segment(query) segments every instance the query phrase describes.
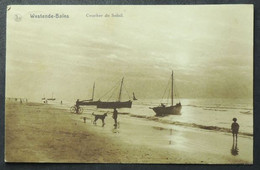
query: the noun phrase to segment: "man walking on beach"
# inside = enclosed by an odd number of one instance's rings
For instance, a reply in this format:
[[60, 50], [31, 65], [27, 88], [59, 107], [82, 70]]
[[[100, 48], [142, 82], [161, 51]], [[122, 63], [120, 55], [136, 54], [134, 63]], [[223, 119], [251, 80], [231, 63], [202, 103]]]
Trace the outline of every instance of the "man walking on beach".
[[118, 113], [116, 109], [117, 108], [114, 108], [113, 117], [115, 124], [114, 125], [116, 128], [117, 124], [117, 117]]
[[237, 118], [233, 118], [233, 122], [234, 121], [231, 126], [231, 128], [233, 136], [233, 143], [234, 141], [234, 136], [236, 139], [236, 143], [237, 141], [237, 136], [239, 129], [239, 125], [237, 122], [236, 124]]

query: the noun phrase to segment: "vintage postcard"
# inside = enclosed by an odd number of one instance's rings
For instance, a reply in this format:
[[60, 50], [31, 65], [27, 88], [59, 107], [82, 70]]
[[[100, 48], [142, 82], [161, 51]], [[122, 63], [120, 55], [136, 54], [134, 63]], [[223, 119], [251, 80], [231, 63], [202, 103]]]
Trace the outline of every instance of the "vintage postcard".
[[41, 5], [12, 5], [7, 7], [6, 69], [5, 128], [5, 162], [111, 163], [223, 164], [253, 164], [253, 5], [150, 5], [146, 6], [116, 5], [79, 5], [75, 6]]

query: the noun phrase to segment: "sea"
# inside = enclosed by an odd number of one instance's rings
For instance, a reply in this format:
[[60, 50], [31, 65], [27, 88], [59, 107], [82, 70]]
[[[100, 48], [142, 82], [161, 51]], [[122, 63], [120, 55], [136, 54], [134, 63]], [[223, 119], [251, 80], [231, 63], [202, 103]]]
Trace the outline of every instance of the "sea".
[[[214, 99], [210, 99], [180, 99], [176, 100], [175, 99], [176, 103], [180, 101], [182, 105], [181, 115], [172, 115], [161, 117], [157, 117], [151, 107], [159, 106], [161, 102], [162, 103], [166, 103], [167, 101], [158, 100], [150, 99], [140, 99], [133, 102], [132, 108], [126, 108], [118, 109], [119, 114], [132, 119], [144, 119], [153, 122], [161, 123], [167, 125], [173, 125], [191, 128], [195, 128], [202, 129], [214, 132], [230, 132], [232, 121], [233, 118], [237, 118], [237, 123], [239, 123], [240, 127], [239, 131], [240, 135], [249, 136], [253, 136], [253, 99], [219, 99], [221, 98]], [[108, 111], [113, 112], [113, 109], [98, 109], [94, 106], [83, 106], [83, 115], [92, 114], [93, 112], [96, 114], [101, 114]], [[63, 100], [61, 105], [60, 101], [49, 101], [48, 104], [52, 104], [56, 107], [70, 110], [70, 107], [75, 105], [75, 102], [71, 102]]]

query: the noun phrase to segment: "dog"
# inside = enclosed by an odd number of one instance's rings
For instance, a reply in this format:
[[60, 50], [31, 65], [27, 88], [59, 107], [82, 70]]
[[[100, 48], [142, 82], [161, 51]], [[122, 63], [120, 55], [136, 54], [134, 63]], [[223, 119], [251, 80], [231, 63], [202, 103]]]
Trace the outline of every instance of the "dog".
[[105, 119], [107, 115], [107, 113], [105, 113], [102, 115], [98, 115], [94, 114], [94, 111], [92, 114], [95, 118], [93, 122], [93, 124], [97, 125], [96, 124], [96, 121], [99, 119], [103, 120], [102, 121], [102, 127], [104, 127], [105, 123]]

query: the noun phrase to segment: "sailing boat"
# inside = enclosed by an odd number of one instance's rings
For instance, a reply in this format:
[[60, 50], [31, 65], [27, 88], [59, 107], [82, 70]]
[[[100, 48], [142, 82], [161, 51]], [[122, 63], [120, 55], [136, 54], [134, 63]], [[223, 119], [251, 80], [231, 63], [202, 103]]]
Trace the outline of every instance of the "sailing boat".
[[132, 101], [131, 100], [127, 101], [123, 101], [122, 103], [121, 98], [122, 90], [124, 78], [122, 78], [121, 83], [119, 94], [118, 100], [113, 102], [105, 102], [99, 101], [97, 104], [97, 108], [131, 108], [132, 105]]
[[179, 115], [181, 114], [181, 110], [182, 106], [180, 102], [175, 105], [173, 105], [173, 100], [174, 102], [173, 97], [173, 72], [172, 70], [171, 81], [171, 106], [166, 106], [162, 103], [160, 106], [151, 108], [156, 114], [156, 116], [160, 116], [175, 115]]
[[52, 94], [52, 98], [47, 98], [47, 100], [52, 100], [53, 101], [57, 99], [55, 98], [53, 98], [53, 92]]
[[84, 105], [98, 105], [96, 104], [100, 101], [94, 101], [94, 97], [95, 87], [95, 81], [93, 85], [92, 98], [88, 100], [85, 100], [79, 101], [79, 104]]
[[135, 93], [133, 91], [133, 100], [139, 100], [135, 97]]

